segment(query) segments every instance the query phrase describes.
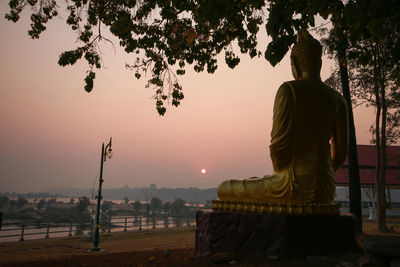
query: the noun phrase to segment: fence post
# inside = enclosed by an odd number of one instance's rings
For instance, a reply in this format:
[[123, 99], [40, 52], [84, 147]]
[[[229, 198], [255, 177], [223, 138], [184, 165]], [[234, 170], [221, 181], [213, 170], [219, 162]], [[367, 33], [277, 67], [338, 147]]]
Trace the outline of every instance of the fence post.
[[165, 215], [165, 228], [168, 228], [168, 215]]
[[111, 233], [111, 215], [108, 222], [108, 233]]
[[47, 228], [45, 239], [48, 239], [49, 237], [49, 232], [50, 224], [48, 221]]
[[152, 224], [152, 229], [155, 229], [156, 227], [156, 216], [154, 215], [152, 219], [153, 223]]
[[142, 217], [139, 217], [139, 230], [142, 230]]
[[124, 228], [124, 232], [127, 231], [127, 217], [125, 217]]
[[72, 222], [70, 222], [70, 227], [68, 237], [72, 237]]
[[187, 217], [187, 226], [190, 226], [190, 219], [191, 218]]
[[21, 234], [20, 241], [19, 239], [20, 242], [24, 241], [24, 227], [25, 227], [24, 223], [22, 223]]

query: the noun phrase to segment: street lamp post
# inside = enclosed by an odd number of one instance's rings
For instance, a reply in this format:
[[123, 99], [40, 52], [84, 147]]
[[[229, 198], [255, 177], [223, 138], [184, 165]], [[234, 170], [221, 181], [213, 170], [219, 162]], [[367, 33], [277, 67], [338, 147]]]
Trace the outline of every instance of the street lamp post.
[[95, 230], [93, 242], [93, 246], [90, 251], [100, 251], [100, 248], [98, 247], [99, 243], [99, 227], [100, 211], [101, 203], [102, 195], [101, 197], [102, 189], [102, 185], [103, 181], [102, 177], [103, 171], [103, 164], [106, 160], [108, 156], [110, 159], [112, 155], [112, 151], [111, 147], [112, 143], [112, 139], [111, 137], [109, 142], [105, 147], [103, 142], [103, 145], [102, 143], [101, 160], [100, 173], [99, 184], [98, 193], [96, 197], [97, 201], [96, 216], [95, 226]]

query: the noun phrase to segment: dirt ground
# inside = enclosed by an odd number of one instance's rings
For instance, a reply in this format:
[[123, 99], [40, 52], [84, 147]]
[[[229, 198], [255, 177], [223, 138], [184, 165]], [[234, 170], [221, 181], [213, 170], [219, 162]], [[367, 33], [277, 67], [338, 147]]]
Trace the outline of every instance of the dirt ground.
[[[202, 260], [195, 258], [195, 232], [193, 227], [182, 228], [164, 229], [137, 232], [122, 232], [100, 235], [100, 244], [101, 252], [89, 252], [93, 242], [84, 237], [62, 238], [55, 238], [44, 240], [32, 240], [21, 242], [0, 243], [0, 266], [119, 266], [188, 266], [192, 267], [199, 266], [215, 266], [212, 262]], [[218, 266], [331, 266], [358, 266], [358, 261], [363, 256], [361, 252], [354, 252], [345, 254], [334, 254], [321, 257], [311, 257], [300, 260], [266, 260], [258, 262], [238, 262], [234, 261], [223, 264], [218, 264]], [[364, 234], [378, 234], [375, 222], [364, 221]], [[394, 224], [394, 231], [387, 234], [400, 236], [400, 230], [398, 226], [400, 222], [400, 218], [395, 219], [389, 219], [389, 228]]]
[[123, 266], [151, 266], [157, 262], [156, 256], [162, 255], [162, 259], [170, 259], [175, 260], [182, 253], [171, 253], [171, 251], [179, 251], [184, 250], [183, 255], [191, 254], [194, 258], [194, 230], [192, 226], [189, 228], [162, 229], [158, 230], [135, 232], [122, 232], [100, 235], [100, 242], [99, 246], [102, 251], [98, 252], [90, 252], [93, 243], [87, 238], [82, 236], [70, 238], [54, 238], [43, 240], [30, 240], [22, 242], [14, 242], [0, 243], [0, 266], [100, 266], [116, 266], [117, 264]]

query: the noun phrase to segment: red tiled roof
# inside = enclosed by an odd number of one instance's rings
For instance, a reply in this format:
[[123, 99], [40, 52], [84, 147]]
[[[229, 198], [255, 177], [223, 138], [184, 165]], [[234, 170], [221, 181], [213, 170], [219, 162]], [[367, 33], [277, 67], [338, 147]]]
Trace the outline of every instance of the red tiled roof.
[[[376, 160], [377, 156], [375, 146], [371, 145], [357, 145], [359, 165], [360, 167], [359, 171], [360, 173], [360, 181], [362, 185], [366, 185], [375, 184], [376, 170], [375, 171]], [[400, 146], [388, 146], [387, 149], [387, 158], [389, 163], [386, 172], [386, 184], [394, 186], [400, 186]], [[347, 160], [342, 167], [337, 170], [335, 174], [335, 183], [344, 185], [349, 183], [348, 174]]]
[[[374, 166], [376, 165], [377, 155], [375, 145], [357, 145], [357, 151], [359, 163], [360, 166]], [[395, 166], [400, 167], [400, 146], [388, 146], [386, 150], [387, 154], [387, 159], [388, 163], [387, 166]], [[348, 164], [347, 159], [346, 160], [343, 165], [347, 165]]]
[[[360, 176], [360, 183], [363, 184], [368, 185], [375, 184], [376, 180], [375, 169], [361, 169], [359, 170]], [[386, 173], [386, 184], [389, 185], [393, 185], [400, 186], [400, 170], [387, 170]], [[340, 184], [345, 185], [349, 183], [348, 174], [348, 169], [346, 168], [341, 168], [336, 171], [335, 176], [335, 183], [339, 185]]]

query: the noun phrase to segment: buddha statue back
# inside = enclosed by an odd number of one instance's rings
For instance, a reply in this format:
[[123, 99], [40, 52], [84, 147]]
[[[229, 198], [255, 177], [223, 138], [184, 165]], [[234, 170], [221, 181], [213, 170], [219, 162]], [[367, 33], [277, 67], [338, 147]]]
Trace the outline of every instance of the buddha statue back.
[[335, 194], [334, 171], [339, 168], [346, 158], [348, 137], [347, 106], [345, 99], [337, 92], [323, 83], [320, 78], [322, 48], [318, 41], [313, 38], [308, 32], [301, 32], [292, 49], [291, 56], [292, 73], [295, 80], [284, 82], [276, 93], [273, 110], [273, 123], [271, 135], [270, 154], [275, 174], [265, 176], [261, 178], [236, 179], [226, 180], [219, 185], [217, 193], [220, 201], [243, 202], [256, 202], [294, 204], [331, 204]]

